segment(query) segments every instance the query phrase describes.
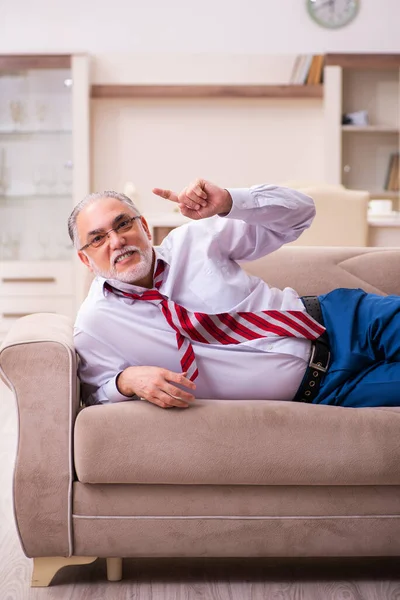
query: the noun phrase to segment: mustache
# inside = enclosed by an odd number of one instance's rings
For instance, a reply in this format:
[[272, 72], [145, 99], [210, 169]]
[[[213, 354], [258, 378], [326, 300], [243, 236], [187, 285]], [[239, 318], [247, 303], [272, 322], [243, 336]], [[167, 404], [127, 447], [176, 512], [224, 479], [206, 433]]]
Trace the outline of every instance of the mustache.
[[138, 247], [134, 246], [125, 246], [124, 248], [119, 250], [115, 251], [111, 257], [111, 263], [114, 267], [116, 261], [119, 257], [127, 252], [131, 251], [134, 252], [138, 252], [140, 256], [142, 253], [140, 249]]

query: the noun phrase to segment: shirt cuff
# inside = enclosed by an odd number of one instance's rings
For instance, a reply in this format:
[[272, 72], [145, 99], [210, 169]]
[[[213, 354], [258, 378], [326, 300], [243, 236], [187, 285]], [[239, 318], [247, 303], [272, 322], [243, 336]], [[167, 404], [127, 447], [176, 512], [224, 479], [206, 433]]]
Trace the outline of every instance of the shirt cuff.
[[104, 383], [103, 389], [104, 393], [108, 399], [112, 403], [116, 402], [137, 400], [140, 398], [136, 395], [130, 396], [126, 396], [120, 393], [117, 387], [116, 381], [118, 376], [121, 373], [117, 373], [117, 375], [111, 379], [105, 384]]
[[253, 197], [249, 188], [226, 188], [231, 196], [232, 200], [232, 206], [231, 211], [222, 217], [238, 218], [242, 218], [241, 210], [244, 210], [254, 208], [255, 206]]

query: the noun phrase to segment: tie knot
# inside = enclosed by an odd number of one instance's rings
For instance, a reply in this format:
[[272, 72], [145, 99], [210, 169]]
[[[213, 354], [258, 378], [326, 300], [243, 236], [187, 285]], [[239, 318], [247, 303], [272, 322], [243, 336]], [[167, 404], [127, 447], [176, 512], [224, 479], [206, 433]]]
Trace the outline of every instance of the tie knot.
[[150, 290], [146, 290], [144, 293], [140, 294], [128, 292], [121, 290], [117, 289], [112, 286], [107, 282], [105, 282], [104, 286], [107, 290], [107, 291], [111, 292], [116, 295], [123, 298], [130, 298], [135, 300], [152, 301], [162, 301], [166, 299], [158, 290], [154, 288]]
[[161, 301], [165, 299], [165, 297], [156, 289], [150, 289], [152, 290], [145, 291], [143, 294], [139, 295], [135, 295], [135, 296], [138, 300], [149, 301]]

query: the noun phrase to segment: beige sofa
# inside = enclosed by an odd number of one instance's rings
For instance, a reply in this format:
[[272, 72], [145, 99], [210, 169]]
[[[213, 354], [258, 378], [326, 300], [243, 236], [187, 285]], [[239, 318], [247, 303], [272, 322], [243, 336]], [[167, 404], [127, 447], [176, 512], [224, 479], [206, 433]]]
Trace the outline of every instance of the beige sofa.
[[[142, 401], [80, 408], [71, 322], [63, 316], [39, 314], [21, 318], [12, 329], [0, 350], [1, 377], [14, 391], [18, 406], [19, 434], [14, 486], [15, 516], [24, 553], [34, 558], [33, 585], [48, 585], [57, 569], [66, 564], [91, 562], [97, 557], [107, 558], [109, 579], [120, 579], [122, 557], [215, 557], [400, 556], [400, 409], [357, 409], [246, 399], [242, 401], [197, 400], [189, 410], [163, 409]], [[314, 248], [286, 247], [270, 256], [245, 266], [275, 286], [293, 285], [301, 294], [319, 294], [339, 286], [358, 287], [381, 294], [400, 293], [400, 249]]]

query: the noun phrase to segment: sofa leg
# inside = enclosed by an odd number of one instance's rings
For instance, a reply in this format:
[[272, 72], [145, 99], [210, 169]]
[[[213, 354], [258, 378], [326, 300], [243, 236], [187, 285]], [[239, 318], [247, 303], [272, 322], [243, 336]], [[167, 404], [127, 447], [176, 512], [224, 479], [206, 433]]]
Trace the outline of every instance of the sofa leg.
[[86, 557], [73, 556], [69, 557], [41, 557], [33, 559], [33, 569], [31, 585], [33, 587], [47, 587], [58, 570], [65, 566], [85, 564], [89, 564], [95, 561], [98, 557]]
[[122, 578], [122, 558], [106, 558], [107, 568], [107, 577], [108, 581], [120, 581]]

